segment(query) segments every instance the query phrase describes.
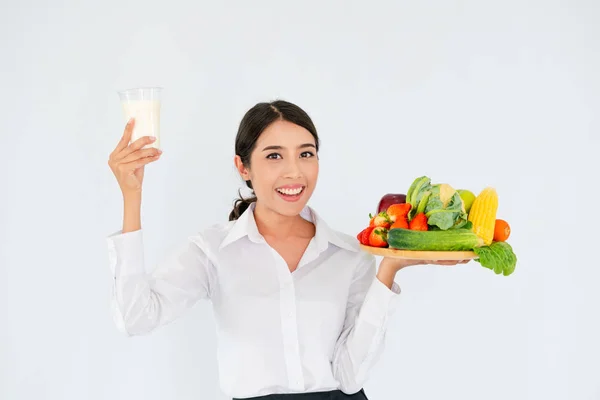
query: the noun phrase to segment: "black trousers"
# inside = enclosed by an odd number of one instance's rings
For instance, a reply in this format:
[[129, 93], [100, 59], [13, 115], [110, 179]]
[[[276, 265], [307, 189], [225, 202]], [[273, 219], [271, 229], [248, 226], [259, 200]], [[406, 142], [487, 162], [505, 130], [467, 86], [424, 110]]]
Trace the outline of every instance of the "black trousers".
[[321, 392], [286, 394], [275, 394], [244, 399], [232, 399], [235, 400], [368, 400], [362, 388], [360, 391], [352, 395], [348, 395], [339, 390]]

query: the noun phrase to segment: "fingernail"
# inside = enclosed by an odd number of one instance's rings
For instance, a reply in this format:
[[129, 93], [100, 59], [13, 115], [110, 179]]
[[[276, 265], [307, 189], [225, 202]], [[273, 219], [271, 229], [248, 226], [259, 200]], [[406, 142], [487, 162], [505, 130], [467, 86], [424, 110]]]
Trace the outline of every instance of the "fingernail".
[[150, 141], [153, 142], [157, 139], [154, 137], [150, 137]]

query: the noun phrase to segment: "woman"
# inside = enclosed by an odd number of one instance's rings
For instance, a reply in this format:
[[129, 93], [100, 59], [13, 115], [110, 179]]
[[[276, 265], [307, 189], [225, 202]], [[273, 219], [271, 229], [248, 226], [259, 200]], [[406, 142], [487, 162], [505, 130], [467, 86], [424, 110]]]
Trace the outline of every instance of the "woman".
[[[119, 143], [111, 155], [109, 164], [118, 181], [124, 200], [123, 230], [108, 237], [111, 268], [114, 274], [114, 310], [117, 325], [129, 335], [144, 334], [175, 319], [202, 298], [213, 303], [218, 331], [219, 375], [223, 391], [232, 398], [293, 399], [367, 399], [363, 387], [369, 371], [382, 352], [387, 323], [395, 307], [400, 290], [394, 279], [399, 269], [424, 262], [383, 258], [377, 270], [375, 257], [359, 250], [356, 238], [334, 230], [307, 204], [317, 184], [319, 139], [311, 118], [296, 105], [283, 101], [257, 104], [247, 112], [240, 124], [235, 143], [235, 167], [255, 196], [237, 200], [227, 222], [210, 227], [188, 239], [150, 274], [145, 273], [140, 211], [144, 165], [160, 159], [160, 151], [153, 148], [141, 149], [152, 140], [141, 138], [130, 144], [134, 121], [129, 122]], [[436, 262], [447, 266], [457, 262]]]

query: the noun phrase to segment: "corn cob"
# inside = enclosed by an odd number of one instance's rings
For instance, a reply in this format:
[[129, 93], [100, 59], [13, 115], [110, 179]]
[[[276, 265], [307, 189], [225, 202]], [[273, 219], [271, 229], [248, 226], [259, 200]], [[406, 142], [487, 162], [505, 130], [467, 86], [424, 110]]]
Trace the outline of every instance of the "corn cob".
[[467, 219], [473, 223], [473, 232], [483, 240], [485, 245], [489, 245], [492, 243], [494, 235], [494, 230], [498, 205], [498, 196], [496, 190], [491, 187], [487, 187], [475, 198]]

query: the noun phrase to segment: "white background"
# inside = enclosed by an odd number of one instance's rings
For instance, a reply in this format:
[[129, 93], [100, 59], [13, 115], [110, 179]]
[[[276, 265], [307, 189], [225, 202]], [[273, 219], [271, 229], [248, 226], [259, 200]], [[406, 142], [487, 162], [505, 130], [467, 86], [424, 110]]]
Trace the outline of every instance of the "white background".
[[256, 102], [283, 98], [298, 104], [312, 116], [322, 139], [321, 176], [311, 203], [336, 229], [354, 234], [364, 227], [383, 193], [405, 192], [414, 178], [422, 175], [477, 192], [489, 184], [499, 190], [500, 214], [514, 229], [510, 240], [520, 260], [512, 277], [499, 276], [475, 263], [451, 268], [424, 266], [404, 270], [396, 277], [403, 290], [401, 304], [389, 328], [387, 349], [365, 388], [370, 399], [499, 399], [600, 400], [600, 289], [598, 178], [600, 87], [600, 4], [596, 1], [539, 1], [311, 2], [79, 1], [46, 2], [35, 0], [0, 2], [0, 305], [0, 398], [10, 400], [75, 399], [223, 399], [217, 381], [213, 319], [209, 303], [201, 303], [181, 319], [145, 337], [127, 338], [116, 331], [109, 310], [110, 283], [105, 236], [121, 228], [122, 207], [119, 189], [106, 163], [124, 125], [116, 90], [156, 84], [165, 88], [162, 112], [163, 159], [147, 168], [143, 212], [148, 269], [189, 235], [226, 218], [241, 182], [232, 166], [234, 137], [241, 116]]

